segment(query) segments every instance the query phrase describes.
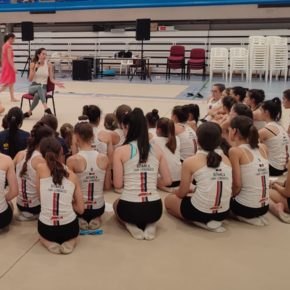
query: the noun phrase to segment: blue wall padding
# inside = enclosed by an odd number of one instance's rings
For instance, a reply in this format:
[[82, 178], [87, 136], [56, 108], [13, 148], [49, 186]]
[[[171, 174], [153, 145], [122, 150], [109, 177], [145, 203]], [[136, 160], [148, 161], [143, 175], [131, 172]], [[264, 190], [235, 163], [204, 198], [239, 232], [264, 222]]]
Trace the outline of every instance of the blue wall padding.
[[0, 12], [30, 11], [72, 10], [102, 9], [111, 9], [134, 8], [146, 8], [161, 7], [196, 6], [204, 6], [227, 5], [261, 4], [290, 4], [290, 0], [281, 0], [277, 1], [271, 0], [206, 0], [199, 0], [195, 1], [189, 0], [124, 0], [87, 0], [52, 2], [19, 3], [17, 4], [7, 4], [7, 1], [3, 0], [0, 0]]

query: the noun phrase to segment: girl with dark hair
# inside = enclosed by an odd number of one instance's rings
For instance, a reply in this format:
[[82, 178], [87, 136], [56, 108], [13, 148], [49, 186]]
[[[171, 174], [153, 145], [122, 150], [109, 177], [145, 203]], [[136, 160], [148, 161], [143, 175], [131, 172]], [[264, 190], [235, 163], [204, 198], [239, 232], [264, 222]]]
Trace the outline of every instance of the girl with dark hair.
[[31, 83], [29, 87], [29, 94], [33, 95], [34, 97], [32, 104], [29, 111], [24, 114], [24, 117], [27, 118], [31, 116], [34, 109], [40, 101], [43, 105], [45, 113], [52, 114], [51, 110], [47, 105], [46, 98], [48, 78], [50, 79], [50, 82], [61, 88], [64, 87], [63, 83], [58, 82], [54, 79], [53, 72], [53, 65], [47, 61], [47, 53], [45, 48], [40, 48], [35, 51], [35, 56], [30, 66], [29, 79]]
[[146, 117], [147, 122], [148, 126], [149, 138], [150, 140], [155, 137], [157, 136], [156, 133], [156, 126], [157, 122], [160, 118], [158, 114], [158, 110], [157, 109], [153, 109], [152, 111], [147, 113], [145, 117]]
[[114, 171], [113, 179], [115, 188], [120, 189], [124, 186], [120, 199], [116, 200], [114, 204], [114, 210], [116, 215], [135, 239], [144, 239], [151, 240], [155, 238], [156, 230], [156, 223], [160, 218], [162, 214], [162, 202], [160, 197], [157, 192], [157, 185], [162, 184], [164, 187], [172, 183], [166, 161], [159, 147], [154, 145], [150, 145], [149, 140], [147, 122], [142, 110], [136, 107], [132, 112], [127, 114], [123, 120], [123, 124], [124, 128], [127, 133], [124, 145], [116, 149], [114, 155], [113, 167]]
[[[10, 96], [12, 102], [15, 102], [20, 101], [15, 98], [14, 93], [14, 84], [16, 80], [16, 76], [17, 70], [15, 67], [14, 61], [14, 57], [12, 45], [13, 44], [15, 40], [15, 35], [12, 33], [8, 33], [10, 34], [5, 35], [4, 42], [5, 42], [2, 48], [2, 58], [1, 56], [2, 64], [2, 68], [0, 82], [2, 85], [1, 90], [0, 88], [0, 93], [4, 91], [7, 87], [9, 88]], [[3, 113], [5, 109], [4, 108], [0, 101], [0, 113]]]
[[200, 114], [200, 110], [198, 105], [196, 104], [188, 104], [183, 106], [183, 107], [188, 113], [188, 118], [187, 122], [191, 128], [195, 131], [197, 130]]
[[67, 154], [65, 154], [65, 160], [71, 156], [77, 153], [78, 149], [77, 148], [76, 142], [74, 134], [74, 130], [73, 126], [69, 123], [64, 123], [60, 128], [60, 134], [64, 141], [68, 150]]
[[40, 202], [38, 196], [36, 192], [36, 169], [39, 164], [45, 162], [41, 155], [39, 151], [39, 146], [40, 142], [44, 137], [53, 136], [54, 134], [52, 130], [46, 125], [38, 121], [34, 126], [29, 137], [27, 150], [19, 152], [14, 159], [14, 163], [16, 167], [16, 173], [18, 184], [19, 190], [19, 194], [17, 198], [17, 206], [20, 213], [17, 219], [20, 221], [24, 221], [37, 219], [40, 211]]
[[197, 139], [195, 131], [187, 124], [188, 116], [188, 112], [184, 107], [180, 106], [175, 106], [172, 111], [172, 115], [171, 118], [175, 124], [175, 132], [176, 136], [178, 136], [180, 140], [180, 151], [181, 161], [183, 161], [188, 157], [192, 156], [196, 153], [197, 149]]
[[248, 90], [246, 94], [246, 98], [244, 99], [244, 103], [250, 107], [253, 113], [253, 118], [255, 127], [259, 130], [265, 127], [266, 123], [261, 115], [261, 113], [260, 108], [265, 99], [265, 94], [263, 90], [257, 89], [250, 89], [252, 90]]
[[151, 140], [151, 144], [157, 144], [162, 151], [167, 162], [171, 177], [172, 183], [169, 187], [163, 186], [158, 186], [162, 191], [172, 192], [173, 187], [178, 187], [180, 183], [181, 168], [180, 155], [180, 142], [179, 137], [175, 136], [175, 127], [173, 121], [167, 118], [160, 118], [157, 123], [157, 129], [156, 127], [157, 136]]
[[230, 111], [232, 107], [236, 102], [234, 98], [230, 96], [227, 96], [222, 99], [222, 109], [224, 113], [225, 114], [222, 114], [220, 118], [215, 121], [216, 122], [223, 128], [224, 127], [229, 126], [230, 118]]
[[20, 108], [16, 107], [12, 107], [8, 112], [6, 120], [8, 128], [0, 133], [0, 152], [4, 154], [8, 155], [13, 159], [18, 152], [27, 148], [27, 141], [29, 137], [29, 133], [20, 129], [22, 125], [23, 118], [23, 114]]
[[114, 130], [114, 131], [112, 134], [112, 142], [114, 149], [123, 145], [125, 140], [125, 134], [122, 126], [122, 122], [125, 116], [132, 111], [131, 107], [127, 105], [123, 104], [123, 105], [118, 106], [115, 112], [118, 124], [118, 128]]
[[279, 176], [283, 174], [287, 170], [287, 166], [289, 158], [289, 139], [288, 134], [284, 128], [279, 123], [282, 116], [282, 109], [281, 102], [279, 98], [274, 98], [274, 99], [266, 101], [262, 104], [261, 109], [261, 114], [262, 118], [267, 124], [264, 128], [259, 130], [260, 141], [266, 145], [268, 150], [269, 164], [269, 168], [270, 176]]
[[229, 155], [233, 168], [233, 186], [232, 191], [233, 197], [231, 201], [231, 210], [237, 217], [241, 221], [258, 226], [263, 226], [268, 224], [268, 222], [264, 215], [267, 213], [269, 206], [269, 167], [265, 144], [259, 144], [259, 137], [258, 132], [253, 123], [253, 120], [244, 116], [238, 116], [231, 120], [229, 136], [233, 142], [237, 145], [229, 150]]
[[83, 195], [85, 206], [85, 210], [83, 214], [79, 216], [79, 225], [81, 229], [98, 229], [101, 225], [101, 217], [105, 210], [105, 202], [103, 192], [104, 189], [110, 189], [111, 181], [108, 177], [106, 179], [106, 172], [109, 165], [109, 161], [107, 156], [92, 149], [92, 144], [94, 137], [93, 129], [89, 123], [81, 122], [76, 124], [74, 131], [79, 151], [76, 155], [71, 156], [67, 161], [67, 165], [79, 178], [81, 190]]
[[[178, 218], [193, 222], [196, 225], [211, 231], [220, 232], [224, 232], [225, 228], [222, 225], [222, 221], [228, 217], [231, 196], [232, 174], [231, 164], [227, 156], [223, 154], [222, 150], [218, 149], [222, 141], [221, 130], [218, 124], [210, 122], [206, 122], [199, 126], [197, 130], [197, 137], [200, 148], [197, 152], [196, 155], [186, 159], [182, 165], [180, 187], [176, 190], [174, 194], [170, 195], [165, 198], [165, 206], [168, 212]], [[187, 195], [191, 192], [192, 178], [196, 181], [196, 188], [192, 195]]]
[[39, 149], [45, 161], [37, 166], [37, 176], [36, 180], [37, 188], [37, 193], [41, 202], [41, 209], [38, 222], [38, 231], [40, 235], [40, 242], [51, 252], [57, 254], [68, 254], [72, 252], [76, 245], [76, 239], [79, 233], [79, 227], [76, 213], [81, 214], [84, 212], [84, 204], [80, 187], [77, 176], [61, 162], [61, 146], [54, 136], [41, 139]]
[[[12, 220], [13, 216], [13, 206], [11, 202], [18, 194], [18, 188], [17, 183], [14, 166], [12, 159], [10, 157], [0, 153], [0, 231], [8, 227]], [[5, 190], [5, 185], [7, 179], [9, 188], [8, 193]]]
[[286, 223], [290, 223], [290, 162], [288, 162], [288, 170], [287, 177], [285, 182], [281, 182], [277, 181], [270, 183], [270, 197], [269, 208], [272, 214], [276, 216], [282, 221]]
[[115, 131], [118, 127], [118, 122], [115, 114], [113, 113], [110, 113], [106, 114], [106, 115], [104, 119], [104, 125], [105, 129], [111, 131]]

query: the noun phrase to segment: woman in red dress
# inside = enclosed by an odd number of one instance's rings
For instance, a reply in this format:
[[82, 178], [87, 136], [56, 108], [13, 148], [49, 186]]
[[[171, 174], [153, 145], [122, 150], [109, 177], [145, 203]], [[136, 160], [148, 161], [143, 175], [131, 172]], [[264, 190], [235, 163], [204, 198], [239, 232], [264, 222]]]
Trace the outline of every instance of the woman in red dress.
[[[2, 70], [0, 80], [0, 84], [1, 82], [2, 86], [0, 90], [0, 93], [6, 89], [8, 86], [9, 88], [11, 101], [18, 101], [14, 96], [14, 84], [16, 80], [16, 73], [17, 71], [14, 65], [14, 57], [12, 45], [13, 44], [15, 40], [15, 35], [12, 33], [10, 33], [5, 36], [4, 40], [5, 42], [2, 48]], [[4, 108], [0, 101], [0, 113], [4, 111]]]

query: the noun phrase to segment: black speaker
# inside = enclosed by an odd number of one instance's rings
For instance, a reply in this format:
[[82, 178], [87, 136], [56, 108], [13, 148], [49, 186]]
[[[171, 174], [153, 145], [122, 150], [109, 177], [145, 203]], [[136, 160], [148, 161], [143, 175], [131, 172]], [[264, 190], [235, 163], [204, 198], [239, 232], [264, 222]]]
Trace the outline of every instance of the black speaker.
[[30, 41], [34, 40], [34, 32], [33, 23], [31, 22], [23, 22], [21, 23], [22, 37], [22, 41]]
[[137, 19], [136, 22], [136, 40], [150, 40], [150, 26], [151, 20], [149, 19]]
[[73, 60], [73, 64], [72, 79], [75, 80], [91, 80], [92, 78], [92, 71], [91, 66], [92, 68], [92, 62], [89, 60]]

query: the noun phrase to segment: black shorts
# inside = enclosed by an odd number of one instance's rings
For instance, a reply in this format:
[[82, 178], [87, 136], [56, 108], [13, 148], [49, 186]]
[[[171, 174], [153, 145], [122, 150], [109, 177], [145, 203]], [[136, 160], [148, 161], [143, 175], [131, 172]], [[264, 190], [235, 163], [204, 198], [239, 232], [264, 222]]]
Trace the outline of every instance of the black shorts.
[[102, 215], [103, 215], [103, 214], [105, 210], [105, 205], [99, 209], [85, 209], [84, 213], [81, 215], [79, 215], [77, 216], [85, 220], [89, 223], [92, 220]]
[[227, 218], [229, 214], [229, 210], [225, 212], [217, 213], [205, 213], [199, 210], [192, 205], [191, 201], [191, 197], [186, 197], [182, 199], [180, 210], [182, 217], [186, 220], [190, 221], [194, 221], [204, 223], [208, 223], [208, 222], [213, 220], [217, 221], [221, 221]]
[[119, 218], [123, 221], [127, 223], [135, 224], [136, 225], [143, 230], [146, 226], [148, 224], [157, 222], [161, 218], [163, 208], [161, 199], [157, 200], [148, 202], [132, 202], [121, 200], [119, 200], [117, 207], [117, 214]]
[[24, 207], [18, 204], [17, 205], [17, 209], [18, 207], [19, 211], [26, 212], [28, 212], [35, 215], [39, 214], [41, 209], [41, 206], [39, 205], [35, 207]]
[[257, 208], [253, 208], [242, 205], [238, 203], [235, 199], [231, 199], [230, 207], [232, 212], [236, 215], [239, 216], [250, 219], [251, 218], [259, 217], [260, 216], [264, 215], [268, 212], [269, 206], [269, 205], [263, 207]]
[[280, 176], [284, 174], [287, 170], [287, 169], [280, 170], [275, 168], [270, 165], [269, 166], [269, 175], [272, 176]]
[[290, 210], [290, 198], [287, 198], [288, 209]]
[[13, 212], [11, 207], [9, 203], [8, 206], [8, 207], [4, 212], [0, 213], [0, 229], [4, 228], [10, 224], [12, 220], [13, 216]]
[[175, 181], [171, 183], [172, 184], [166, 187], [172, 188], [181, 186], [180, 185], [180, 181]]
[[77, 218], [72, 222], [70, 223], [65, 225], [55, 226], [47, 225], [38, 220], [38, 231], [41, 236], [45, 239], [52, 242], [57, 242], [55, 243], [61, 244], [72, 239], [76, 238], [79, 234], [79, 227], [78, 220]]

